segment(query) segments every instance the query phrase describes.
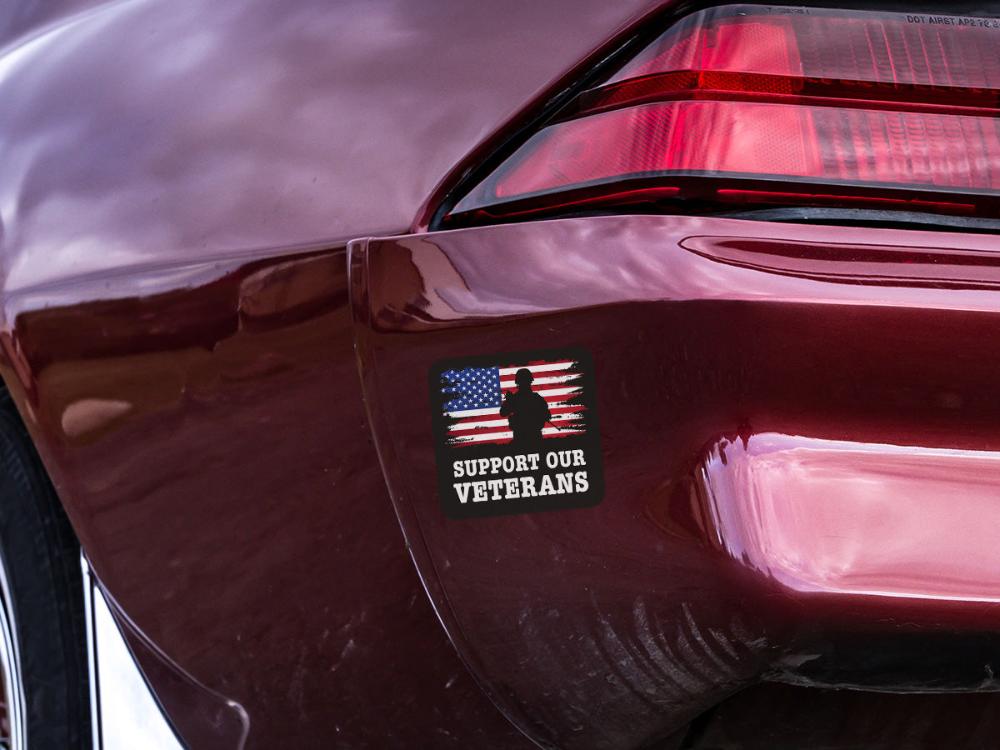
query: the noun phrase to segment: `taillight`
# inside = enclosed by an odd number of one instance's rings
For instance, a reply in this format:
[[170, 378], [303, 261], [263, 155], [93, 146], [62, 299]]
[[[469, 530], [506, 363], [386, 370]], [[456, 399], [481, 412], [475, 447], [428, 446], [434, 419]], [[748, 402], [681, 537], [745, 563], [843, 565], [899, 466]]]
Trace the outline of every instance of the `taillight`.
[[1000, 19], [732, 4], [696, 12], [684, 18], [595, 87], [584, 91], [453, 206], [445, 221], [463, 223], [598, 207], [632, 206], [682, 200], [714, 204], [756, 204], [866, 206], [987, 216], [1000, 215]]

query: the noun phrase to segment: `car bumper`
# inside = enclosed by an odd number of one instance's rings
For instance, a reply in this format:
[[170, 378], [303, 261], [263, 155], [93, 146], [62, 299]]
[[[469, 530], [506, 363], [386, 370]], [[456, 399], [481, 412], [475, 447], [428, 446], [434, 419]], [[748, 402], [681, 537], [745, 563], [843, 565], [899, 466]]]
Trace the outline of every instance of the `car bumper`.
[[[715, 218], [621, 216], [506, 225], [353, 243], [351, 279], [359, 357], [377, 446], [400, 520], [425, 584], [452, 639], [481, 683], [512, 720], [539, 742], [575, 748], [640, 744], [665, 736], [735, 691], [760, 680], [895, 690], [990, 690], [1000, 662], [993, 631], [1000, 622], [1000, 557], [991, 533], [1000, 517], [1000, 392], [1000, 245], [994, 237], [973, 234], [780, 224]], [[445, 518], [439, 504], [427, 373], [440, 359], [547, 348], [582, 347], [593, 354], [605, 494], [596, 507], [456, 521]]]

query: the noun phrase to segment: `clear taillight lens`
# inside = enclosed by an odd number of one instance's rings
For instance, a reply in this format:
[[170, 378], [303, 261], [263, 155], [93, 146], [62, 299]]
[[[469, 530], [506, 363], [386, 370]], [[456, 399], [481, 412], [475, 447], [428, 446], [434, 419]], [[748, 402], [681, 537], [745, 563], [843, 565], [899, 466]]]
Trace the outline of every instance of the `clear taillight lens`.
[[961, 214], [996, 215], [1000, 189], [1000, 20], [825, 9], [734, 5], [699, 11], [681, 20], [597, 87], [584, 92], [552, 122], [529, 139], [454, 207], [449, 217], [472, 221], [583, 207], [689, 199], [717, 203], [753, 203], [897, 207]]

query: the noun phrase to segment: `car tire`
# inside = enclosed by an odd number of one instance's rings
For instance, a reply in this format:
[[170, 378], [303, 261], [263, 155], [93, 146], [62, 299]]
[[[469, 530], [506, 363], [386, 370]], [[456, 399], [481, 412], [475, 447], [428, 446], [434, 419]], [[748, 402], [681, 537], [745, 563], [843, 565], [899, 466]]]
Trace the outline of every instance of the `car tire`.
[[[0, 596], [0, 649], [14, 651], [7, 662], [0, 663], [1, 674], [13, 675], [11, 690], [0, 695], [11, 701], [6, 718], [10, 727], [19, 720], [24, 732], [7, 738], [12, 748], [28, 747], [32, 750], [62, 750], [91, 747], [86, 628], [79, 546], [70, 525], [10, 396], [4, 391], [0, 393]], [[4, 625], [7, 624], [13, 636], [5, 649]]]

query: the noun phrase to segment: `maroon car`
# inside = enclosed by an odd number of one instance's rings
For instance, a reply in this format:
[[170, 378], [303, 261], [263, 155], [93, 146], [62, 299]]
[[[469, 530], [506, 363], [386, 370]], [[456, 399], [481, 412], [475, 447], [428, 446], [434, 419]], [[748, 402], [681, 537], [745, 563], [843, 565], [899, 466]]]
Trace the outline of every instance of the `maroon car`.
[[538, 748], [654, 750], [993, 750], [1000, 745], [1000, 217], [1000, 3], [984, 2], [691, 3], [660, 0], [493, 2], [446, 0], [9, 0], [0, 7], [0, 615], [4, 747], [13, 749]]

